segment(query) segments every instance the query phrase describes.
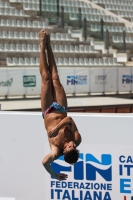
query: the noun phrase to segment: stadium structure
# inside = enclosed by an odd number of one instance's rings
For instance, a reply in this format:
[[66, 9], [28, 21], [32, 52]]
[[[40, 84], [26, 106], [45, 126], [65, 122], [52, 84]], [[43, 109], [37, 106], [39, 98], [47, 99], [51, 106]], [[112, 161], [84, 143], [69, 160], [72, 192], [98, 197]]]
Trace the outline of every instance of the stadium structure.
[[[130, 0], [77, 0], [0, 0], [0, 90], [0, 98], [1, 110], [40, 110], [40, 88], [41, 82], [39, 72], [39, 44], [38, 33], [42, 28], [46, 28], [51, 34], [52, 47], [61, 80], [67, 94], [69, 107], [67, 111], [82, 112], [132, 112], [133, 70], [133, 51], [132, 47], [133, 41], [133, 2]], [[122, 99], [117, 97], [123, 97]]]

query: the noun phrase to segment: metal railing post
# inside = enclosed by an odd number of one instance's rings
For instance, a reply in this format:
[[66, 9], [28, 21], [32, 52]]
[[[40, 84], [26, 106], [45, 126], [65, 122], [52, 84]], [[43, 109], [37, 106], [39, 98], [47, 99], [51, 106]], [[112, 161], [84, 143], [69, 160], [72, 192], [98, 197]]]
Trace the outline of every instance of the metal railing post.
[[59, 18], [59, 0], [57, 0], [57, 18]]
[[79, 8], [79, 29], [83, 28], [82, 27], [82, 19], [81, 8]]
[[39, 15], [41, 18], [42, 14], [42, 0], [39, 0]]
[[86, 18], [84, 18], [84, 38], [86, 42], [87, 36], [87, 31], [86, 22]]
[[101, 40], [104, 40], [104, 33], [103, 29], [104, 23], [103, 19], [101, 19]]
[[109, 50], [109, 32], [110, 31], [106, 30], [106, 49]]
[[61, 27], [63, 30], [64, 26], [64, 7], [62, 5], [61, 10]]
[[126, 40], [125, 42], [126, 37], [126, 33], [127, 32], [123, 31], [123, 44], [124, 52], [126, 52]]

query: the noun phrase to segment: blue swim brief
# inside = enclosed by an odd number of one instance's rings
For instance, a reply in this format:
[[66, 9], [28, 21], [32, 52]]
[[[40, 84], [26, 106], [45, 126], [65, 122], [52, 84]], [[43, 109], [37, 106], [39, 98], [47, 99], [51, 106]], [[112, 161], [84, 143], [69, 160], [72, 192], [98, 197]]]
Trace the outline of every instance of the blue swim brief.
[[67, 108], [63, 106], [62, 106], [59, 104], [55, 102], [53, 102], [50, 107], [43, 112], [42, 115], [43, 118], [48, 114], [52, 112], [67, 112]]

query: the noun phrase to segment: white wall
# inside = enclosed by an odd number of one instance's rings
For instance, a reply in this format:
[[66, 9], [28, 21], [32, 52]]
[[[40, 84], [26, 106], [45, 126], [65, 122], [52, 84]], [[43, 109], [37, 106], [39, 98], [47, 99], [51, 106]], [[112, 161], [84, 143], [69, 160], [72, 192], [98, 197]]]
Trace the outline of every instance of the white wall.
[[[17, 200], [50, 200], [50, 183], [51, 179], [48, 173], [46, 172], [41, 163], [43, 158], [49, 151], [48, 142], [46, 132], [43, 124], [43, 120], [40, 113], [8, 112], [0, 112], [0, 197], [13, 197]], [[120, 194], [119, 189], [119, 176], [114, 174], [119, 170], [119, 165], [118, 161], [119, 155], [129, 155], [133, 157], [133, 130], [132, 126], [133, 122], [133, 115], [131, 114], [86, 114], [81, 114], [69, 113], [69, 115], [73, 117], [82, 136], [82, 143], [79, 147], [81, 153], [89, 152], [97, 156], [101, 155], [103, 153], [112, 155], [113, 174], [112, 183], [113, 191], [110, 191], [111, 199], [114, 200], [124, 200], [124, 195], [127, 196], [127, 200], [131, 200], [131, 194]], [[133, 182], [133, 168], [132, 170], [131, 177], [125, 174], [124, 178], [130, 178]], [[95, 182], [104, 181], [99, 178], [100, 174]], [[74, 181], [70, 174], [68, 181]], [[82, 200], [78, 196], [76, 200]], [[113, 197], [117, 194], [118, 198]], [[72, 199], [72, 197], [64, 199]], [[58, 200], [55, 195], [55, 200]], [[103, 200], [103, 197], [98, 199]], [[98, 200], [93, 198], [92, 198], [92, 200]], [[80, 191], [75, 189], [76, 192]], [[104, 200], [110, 200], [106, 198]], [[92, 194], [93, 190], [90, 191]]]

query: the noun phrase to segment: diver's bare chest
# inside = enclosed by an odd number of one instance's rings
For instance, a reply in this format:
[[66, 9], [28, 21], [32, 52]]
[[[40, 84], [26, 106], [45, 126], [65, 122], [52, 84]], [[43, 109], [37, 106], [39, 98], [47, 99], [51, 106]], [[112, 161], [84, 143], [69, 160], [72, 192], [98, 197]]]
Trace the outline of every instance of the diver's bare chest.
[[45, 117], [44, 121], [45, 127], [48, 133], [52, 128], [53, 128], [57, 126], [66, 116], [66, 114], [58, 113], [51, 113]]
[[60, 147], [64, 146], [65, 143], [71, 141], [73, 141], [73, 136], [69, 128], [68, 127], [64, 127], [63, 130], [60, 130], [57, 136], [52, 138], [49, 138], [49, 143], [55, 146], [59, 146]]

